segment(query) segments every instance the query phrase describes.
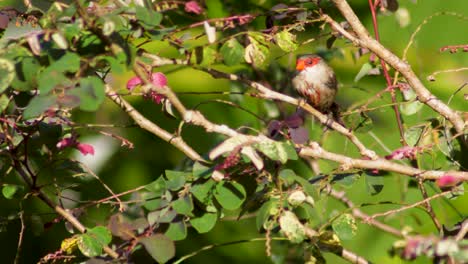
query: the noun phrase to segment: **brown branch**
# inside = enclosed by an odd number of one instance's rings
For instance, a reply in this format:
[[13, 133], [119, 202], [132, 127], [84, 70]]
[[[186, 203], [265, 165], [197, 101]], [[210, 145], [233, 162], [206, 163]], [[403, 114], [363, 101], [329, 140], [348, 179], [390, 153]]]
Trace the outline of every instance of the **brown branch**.
[[357, 36], [355, 36], [346, 31], [340, 24], [327, 15], [322, 15], [324, 20], [331, 25], [332, 29], [340, 33], [354, 43], [354, 44], [368, 49], [374, 53], [381, 59], [385, 61], [396, 70], [402, 74], [418, 96], [418, 100], [427, 105], [450, 121], [454, 126], [458, 133], [464, 133], [465, 129], [465, 125], [463, 119], [454, 111], [446, 105], [431, 93], [427, 89], [408, 64], [391, 52], [370, 36], [368, 32], [349, 5], [346, 0], [333, 0], [333, 2], [351, 26]]
[[455, 239], [456, 241], [460, 241], [465, 238], [465, 237], [468, 232], [468, 220], [466, 220], [462, 223], [461, 228], [459, 232], [456, 236]]
[[[400, 142], [405, 146], [407, 145], [404, 136], [404, 130], [401, 118], [401, 115], [398, 109], [395, 91], [394, 89], [390, 89], [391, 98], [392, 102], [392, 107], [394, 111], [400, 136]], [[371, 11], [374, 33], [376, 41], [380, 43], [380, 39], [378, 27], [377, 13], [376, 9], [376, 5], [372, 4], [372, 0], [368, 0], [369, 6]], [[393, 85], [389, 73], [388, 69], [385, 64], [384, 60], [380, 60], [381, 65], [387, 85], [387, 87], [391, 87]], [[383, 89], [386, 90], [388, 89]]]
[[[344, 169], [356, 168], [365, 169], [379, 169], [403, 174], [428, 180], [434, 180], [439, 178], [448, 173], [457, 177], [463, 181], [468, 181], [468, 172], [451, 171], [421, 170], [408, 166], [395, 163], [384, 159], [378, 158], [374, 151], [367, 149], [359, 140], [355, 135], [338, 123], [334, 121], [330, 122], [329, 118], [311, 106], [291, 97], [271, 90], [259, 83], [244, 79], [236, 75], [222, 72], [212, 69], [201, 69], [216, 78], [223, 78], [235, 81], [241, 81], [256, 89], [260, 93], [257, 97], [273, 100], [278, 100], [302, 107], [321, 121], [322, 123], [330, 126], [337, 131], [346, 136], [357, 146], [363, 156], [371, 157], [375, 160], [355, 159], [339, 154], [328, 152], [320, 147], [317, 143], [312, 143], [310, 147], [302, 148], [299, 154], [302, 156], [326, 159], [340, 163]], [[209, 121], [198, 111], [188, 110], [184, 110], [184, 121], [199, 126], [204, 127], [207, 132], [213, 132], [222, 134], [231, 137], [244, 135], [225, 125], [215, 124]], [[144, 56], [151, 59], [153, 67], [169, 64], [187, 64], [186, 60], [167, 59], [154, 55], [145, 53]], [[173, 93], [173, 97], [178, 100], [175, 94], [169, 89], [158, 89], [157, 91]], [[255, 136], [248, 136], [254, 141], [258, 141]]]
[[351, 209], [352, 213], [355, 217], [360, 218], [364, 222], [379, 229], [380, 229], [397, 237], [404, 237], [404, 234], [399, 230], [391, 226], [385, 224], [372, 218], [368, 215], [363, 212], [358, 208], [354, 204], [350, 199], [346, 197], [346, 193], [343, 191], [338, 191], [331, 188], [329, 185], [327, 192], [333, 197], [338, 200], [344, 203], [347, 207]]
[[330, 160], [341, 164], [342, 170], [348, 170], [353, 168], [366, 169], [376, 169], [394, 172], [427, 180], [435, 180], [447, 174], [452, 175], [461, 181], [468, 181], [468, 172], [454, 171], [421, 170], [410, 166], [399, 164], [383, 159], [369, 160], [353, 158], [340, 154], [329, 152], [319, 146], [317, 142], [313, 142], [308, 146], [303, 147], [299, 152], [300, 156], [319, 158]]
[[142, 129], [146, 130], [162, 139], [167, 142], [171, 144], [181, 151], [186, 155], [193, 160], [202, 162], [206, 163], [208, 162], [204, 159], [183, 140], [179, 135], [175, 135], [168, 132], [155, 124], [146, 118], [135, 109], [134, 110], [133, 106], [120, 96], [115, 93], [110, 86], [106, 84], [106, 93], [109, 98], [113, 101], [129, 115]]
[[431, 205], [429, 201], [427, 201], [427, 200], [429, 197], [427, 193], [427, 191], [421, 178], [419, 178], [418, 183], [418, 187], [424, 199], [423, 202], [425, 199], [426, 201], [423, 205], [425, 209], [425, 210], [429, 215], [435, 226], [441, 235], [443, 234], [443, 230], [442, 226], [436, 216], [432, 206]]
[[[220, 78], [242, 82], [250, 86], [260, 93], [256, 96], [264, 99], [277, 100], [301, 107], [311, 114], [323, 124], [332, 128], [347, 137], [360, 151], [361, 155], [369, 157], [373, 159], [377, 157], [374, 151], [367, 149], [361, 141], [350, 131], [337, 122], [331, 120], [328, 116], [323, 114], [305, 102], [283, 94], [274, 91], [257, 82], [242, 78], [237, 75], [218, 71], [213, 69], [206, 69], [193, 66], [193, 68], [206, 72], [215, 78]], [[152, 60], [151, 67], [157, 67], [165, 65], [188, 65], [188, 61], [186, 60], [163, 58], [154, 54], [144, 53], [143, 56]], [[165, 88], [160, 90], [166, 90]]]
[[328, 116], [323, 114], [319, 111], [303, 101], [294, 98], [274, 91], [270, 89], [259, 83], [241, 78], [235, 74], [231, 74], [222, 72], [212, 69], [201, 69], [216, 78], [223, 78], [235, 81], [240, 81], [247, 84], [259, 92], [258, 97], [266, 99], [283, 101], [293, 105], [299, 106], [311, 114], [316, 118], [323, 124], [332, 128], [336, 131], [347, 137], [359, 150], [362, 155], [374, 159], [378, 157], [373, 150], [367, 149], [363, 143], [349, 130], [337, 122], [331, 120]]
[[[81, 233], [85, 233], [87, 229], [78, 219], [74, 217], [72, 213], [58, 205], [49, 198], [42, 190], [38, 189], [33, 189], [36, 195], [45, 203], [57, 213], [69, 222]], [[21, 176], [25, 181], [30, 188], [33, 188], [32, 182], [28, 179], [31, 179], [25, 169], [17, 159], [13, 159], [15, 169]], [[120, 256], [113, 250], [107, 246], [103, 246], [103, 249], [108, 255], [114, 259], [116, 259]]]
[[20, 255], [23, 243], [25, 227], [24, 220], [24, 211], [20, 211], [19, 214], [21, 226], [21, 230], [20, 230], [18, 242], [16, 255], [15, 257], [14, 264], [16, 264], [20, 263]]
[[120, 200], [108, 185], [95, 173], [84, 163], [77, 161], [75, 162], [77, 162], [93, 177], [100, 182], [107, 191], [113, 196], [110, 197], [114, 197], [117, 202], [119, 205], [119, 211], [122, 212], [124, 211], [124, 207], [121, 200]]

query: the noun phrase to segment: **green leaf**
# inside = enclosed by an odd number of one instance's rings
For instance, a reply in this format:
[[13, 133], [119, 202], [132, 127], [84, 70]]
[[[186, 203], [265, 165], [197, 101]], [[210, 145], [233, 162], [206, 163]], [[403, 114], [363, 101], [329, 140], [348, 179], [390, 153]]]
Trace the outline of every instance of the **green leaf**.
[[84, 255], [88, 257], [93, 257], [98, 256], [102, 254], [103, 246], [109, 244], [112, 238], [110, 231], [104, 227], [96, 227], [92, 229], [88, 229], [86, 233], [79, 235], [78, 240], [78, 247], [82, 253]]
[[70, 81], [65, 77], [64, 73], [74, 73], [79, 70], [80, 66], [80, 57], [75, 53], [68, 52], [61, 57], [47, 68], [39, 74], [38, 83], [39, 89], [42, 94], [46, 94], [54, 88], [59, 85], [69, 85]]
[[333, 229], [340, 239], [344, 240], [348, 240], [353, 238], [356, 235], [357, 227], [354, 217], [350, 214], [345, 214], [341, 215], [336, 219], [332, 222], [332, 227]]
[[295, 51], [298, 47], [298, 45], [295, 41], [296, 36], [288, 31], [284, 30], [276, 34], [274, 38], [276, 42], [281, 49], [286, 52], [291, 52]]
[[62, 73], [58, 71], [49, 68], [39, 74], [38, 81], [38, 87], [41, 94], [47, 94], [57, 86], [62, 85], [70, 85], [71, 81]]
[[32, 57], [25, 57], [17, 64], [16, 69], [16, 77], [11, 84], [12, 88], [19, 91], [27, 91], [31, 90], [36, 87], [38, 81], [38, 77], [41, 67], [36, 59]]
[[265, 69], [267, 68], [269, 64], [270, 50], [267, 44], [263, 44], [264, 40], [264, 38], [262, 35], [260, 41], [257, 40], [259, 36], [257, 35], [253, 36], [249, 35], [250, 44], [245, 48], [245, 51], [244, 58], [247, 63], [251, 64], [255, 67], [261, 69]]
[[184, 240], [187, 236], [187, 228], [185, 222], [182, 221], [178, 222], [170, 223], [169, 227], [164, 234], [172, 240], [177, 241]]
[[136, 16], [139, 21], [140, 25], [146, 29], [152, 29], [159, 25], [162, 19], [162, 15], [159, 13], [149, 8], [148, 8], [141, 6], [135, 6], [136, 10]]
[[87, 234], [95, 239], [101, 243], [101, 245], [107, 245], [112, 241], [112, 237], [111, 233], [106, 227], [102, 226], [96, 226], [96, 227], [89, 229], [88, 228], [86, 234]]
[[424, 105], [424, 104], [416, 100], [412, 102], [400, 104], [400, 109], [402, 114], [407, 115], [413, 115], [417, 113], [421, 110]]
[[296, 176], [297, 176], [293, 170], [289, 169], [285, 169], [281, 171], [280, 170], [279, 176], [280, 180], [281, 178], [287, 187], [288, 186], [292, 185], [295, 181]]
[[104, 100], [105, 98], [105, 89], [102, 80], [95, 76], [88, 76], [88, 77], [80, 79], [80, 86], [75, 88], [71, 90], [69, 94], [78, 96], [80, 99], [80, 109], [84, 111], [96, 111]]
[[166, 170], [165, 173], [167, 179], [166, 186], [169, 190], [176, 191], [183, 187], [185, 183], [187, 177], [191, 175], [187, 173], [179, 171]]
[[8, 106], [10, 101], [8, 97], [4, 94], [3, 93], [0, 97], [0, 113], [4, 111]]
[[358, 73], [355, 77], [354, 82], [357, 82], [362, 78], [368, 74], [370, 70], [372, 70], [373, 67], [372, 66], [370, 63], [366, 63], [362, 65], [360, 71]]
[[281, 228], [281, 230], [292, 243], [301, 243], [306, 237], [306, 235], [304, 227], [297, 217], [293, 212], [289, 211], [284, 211], [282, 215], [281, 215], [279, 219], [279, 223]]
[[61, 57], [56, 61], [51, 64], [51, 65], [47, 68], [55, 71], [73, 73], [79, 70], [80, 66], [80, 56], [75, 53], [71, 52], [67, 52]]
[[60, 49], [64, 49], [64, 50], [68, 49], [68, 44], [67, 39], [63, 36], [61, 32], [56, 32], [52, 34], [52, 39]]
[[214, 192], [215, 188], [215, 181], [211, 179], [210, 179], [205, 182], [201, 184], [196, 184], [191, 187], [190, 191], [194, 196], [197, 200], [206, 205], [211, 204], [212, 204], [212, 200], [211, 202], [212, 196], [212, 192]]
[[356, 173], [341, 173], [343, 174], [338, 174], [334, 175], [332, 182], [335, 182], [340, 184], [341, 186], [346, 187], [351, 187], [360, 177], [360, 175]]
[[354, 131], [360, 133], [366, 133], [372, 129], [373, 127], [373, 123], [372, 119], [363, 112], [362, 112], [358, 114], [352, 114], [345, 117], [345, 122], [349, 128], [350, 128]]
[[147, 251], [153, 258], [155, 260], [159, 263], [165, 263], [169, 260], [175, 256], [175, 246], [173, 241], [166, 236], [162, 234], [157, 234], [149, 237], [144, 237], [139, 239], [139, 243], [143, 244], [143, 245]]
[[192, 211], [194, 208], [193, 202], [191, 197], [190, 195], [186, 195], [172, 202], [171, 204], [173, 208], [177, 213], [185, 215], [191, 215]]
[[410, 128], [405, 130], [404, 135], [405, 140], [409, 146], [414, 146], [417, 144], [421, 137], [422, 133], [424, 130], [424, 128], [422, 127], [412, 127]]
[[379, 175], [373, 175], [365, 174], [366, 184], [367, 188], [367, 192], [372, 195], [375, 195], [381, 192], [384, 186], [384, 177]]
[[281, 142], [281, 145], [285, 152], [288, 160], [298, 160], [298, 157], [297, 152], [292, 142], [290, 141], [284, 141], [286, 142]]
[[152, 225], [156, 223], [170, 223], [176, 218], [177, 214], [176, 212], [169, 207], [166, 207], [166, 208], [148, 213], [147, 218], [149, 224]]
[[246, 192], [243, 186], [236, 182], [219, 182], [216, 187], [216, 192], [214, 193], [215, 197], [222, 207], [229, 210], [239, 209], [246, 197]]
[[263, 229], [268, 229], [268, 226], [265, 226], [270, 216], [275, 215], [279, 212], [277, 208], [278, 208], [278, 200], [276, 199], [270, 199], [269, 201], [264, 203], [258, 211], [256, 219], [256, 225], [258, 230], [260, 231]]
[[295, 181], [300, 185], [301, 185], [305, 193], [313, 198], [313, 200], [318, 201], [320, 198], [319, 192], [317, 188], [311, 183], [307, 180], [297, 175], [296, 174]]
[[5, 184], [4, 186], [3, 184], [2, 192], [3, 196], [7, 199], [12, 199], [15, 194], [20, 188], [20, 186], [16, 185]]
[[23, 117], [25, 120], [36, 117], [40, 115], [50, 107], [55, 104], [56, 99], [54, 95], [50, 95], [48, 96], [36, 96], [31, 99], [28, 105], [23, 113]]
[[9, 86], [12, 82], [15, 77], [15, 68], [14, 64], [10, 61], [6, 59], [2, 58], [0, 58], [0, 93], [3, 93]]
[[253, 146], [264, 154], [269, 158], [273, 160], [279, 161], [284, 164], [289, 159], [297, 160], [298, 156], [294, 148], [291, 143], [281, 142], [276, 141], [268, 139], [269, 140], [262, 140]]
[[213, 168], [210, 168], [201, 164], [200, 162], [195, 162], [192, 169], [192, 173], [195, 178], [209, 178], [211, 175], [213, 171]]
[[210, 46], [206, 46], [208, 47], [197, 47], [191, 58], [191, 63], [198, 64], [207, 67], [211, 65], [216, 61], [217, 51], [216, 47]]
[[166, 187], [166, 182], [162, 176], [159, 177], [159, 178], [151, 183], [146, 185], [145, 188], [145, 189], [149, 191], [158, 197], [159, 197], [167, 190]]
[[215, 225], [218, 218], [216, 213], [204, 213], [201, 217], [191, 218], [190, 221], [191, 225], [196, 229], [198, 233], [205, 233], [210, 231]]
[[242, 62], [243, 60], [243, 56], [245, 51], [243, 46], [238, 42], [236, 38], [231, 38], [223, 44], [220, 50], [224, 60], [224, 62], [227, 66], [231, 66], [236, 65]]

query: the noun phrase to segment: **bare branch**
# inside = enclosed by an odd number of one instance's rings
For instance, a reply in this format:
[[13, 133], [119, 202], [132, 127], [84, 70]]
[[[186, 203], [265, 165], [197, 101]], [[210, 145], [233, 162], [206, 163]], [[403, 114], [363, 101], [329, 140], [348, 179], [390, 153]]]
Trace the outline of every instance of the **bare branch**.
[[453, 190], [449, 190], [441, 193], [439, 193], [425, 199], [410, 205], [406, 206], [404, 206], [395, 210], [392, 210], [382, 213], [373, 214], [369, 219], [373, 219], [378, 217], [382, 217], [395, 214], [421, 205], [425, 204], [432, 200], [449, 194], [453, 192]]
[[173, 145], [193, 160], [202, 162], [206, 163], [207, 161], [204, 159], [194, 150], [188, 145], [185, 142], [179, 135], [175, 135], [168, 132], [155, 124], [146, 118], [135, 109], [134, 110], [133, 106], [120, 96], [115, 93], [109, 85], [106, 85], [106, 92], [107, 96], [123, 109], [141, 128], [148, 131], [162, 139], [167, 142]]
[[350, 199], [346, 197], [346, 193], [343, 191], [338, 191], [331, 188], [331, 186], [327, 186], [327, 192], [333, 197], [339, 200], [347, 205], [351, 209], [352, 213], [355, 217], [360, 218], [364, 222], [375, 227], [391, 234], [397, 237], [402, 237], [405, 235], [401, 231], [391, 226], [385, 224], [376, 220], [363, 212], [358, 208], [354, 204]]
[[344, 17], [349, 23], [357, 36], [354, 36], [341, 27], [337, 22], [327, 15], [323, 15], [324, 20], [331, 25], [332, 29], [340, 33], [355, 44], [370, 50], [402, 74], [414, 90], [418, 96], [419, 101], [426, 104], [451, 122], [454, 126], [458, 133], [464, 133], [465, 129], [465, 125], [463, 119], [454, 111], [432, 94], [427, 89], [413, 71], [409, 65], [383, 46], [377, 41], [375, 39], [371, 38], [368, 32], [349, 5], [346, 0], [333, 0], [333, 1]]
[[302, 156], [326, 159], [340, 163], [343, 170], [348, 170], [353, 168], [366, 169], [377, 169], [394, 172], [427, 180], [435, 180], [447, 174], [453, 175], [453, 176], [462, 181], [468, 181], [468, 172], [455, 171], [422, 170], [409, 166], [395, 163], [381, 158], [374, 160], [356, 159], [340, 154], [329, 152], [320, 147], [315, 141], [308, 146], [304, 147], [299, 151], [299, 155]]

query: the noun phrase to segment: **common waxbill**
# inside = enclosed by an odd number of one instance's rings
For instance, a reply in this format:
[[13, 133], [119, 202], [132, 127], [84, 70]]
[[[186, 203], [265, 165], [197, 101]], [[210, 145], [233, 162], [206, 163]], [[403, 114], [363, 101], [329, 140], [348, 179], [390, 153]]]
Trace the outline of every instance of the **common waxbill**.
[[331, 108], [335, 107], [334, 101], [337, 91], [337, 82], [335, 74], [333, 70], [320, 56], [313, 54], [299, 55], [296, 62], [296, 69], [298, 72], [292, 81], [293, 86], [302, 97], [306, 98], [307, 102], [316, 108], [320, 111], [324, 112], [335, 111]]

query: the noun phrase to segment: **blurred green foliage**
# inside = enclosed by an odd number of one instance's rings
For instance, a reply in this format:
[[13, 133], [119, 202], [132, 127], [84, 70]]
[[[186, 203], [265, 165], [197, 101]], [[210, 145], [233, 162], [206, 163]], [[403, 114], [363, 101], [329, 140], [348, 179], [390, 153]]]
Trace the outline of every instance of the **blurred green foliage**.
[[[117, 194], [152, 182], [166, 170], [178, 169], [183, 170], [187, 161], [183, 154], [169, 144], [138, 128], [117, 128], [132, 122], [111, 100], [106, 100], [97, 112], [86, 113], [76, 110], [73, 114], [77, 123], [100, 124], [113, 124], [118, 127], [108, 130], [131, 141], [134, 145], [134, 149], [116, 148], [108, 160], [100, 161], [106, 165], [96, 173]], [[439, 52], [439, 48], [446, 45], [466, 43], [467, 22], [456, 17], [442, 15], [432, 19], [422, 27], [409, 51], [408, 61], [430, 91], [446, 103], [450, 99], [450, 106], [457, 110], [468, 111], [462, 91], [455, 95], [456, 90], [466, 81], [466, 73], [451, 73], [438, 75], [436, 82], [425, 81], [427, 76], [438, 70], [464, 67], [468, 63], [467, 55], [463, 53], [453, 54]], [[203, 72], [179, 66], [165, 66], [157, 69], [166, 74], [169, 84], [188, 108], [195, 108], [203, 112], [208, 119], [216, 123], [224, 123], [234, 128], [246, 126], [256, 129], [264, 129], [264, 124], [249, 113], [212, 101], [218, 99], [230, 100], [229, 95], [210, 94], [189, 94], [231, 90], [232, 82], [221, 79], [214, 79]], [[381, 43], [400, 56], [408, 43], [410, 36], [424, 19], [438, 12], [451, 11], [467, 16], [468, 2], [456, 0], [440, 1], [436, 0], [418, 1], [401, 0], [400, 7], [408, 11], [410, 22], [408, 26], [401, 28], [394, 14], [378, 15]], [[362, 64], [368, 60], [367, 55], [355, 61], [352, 54], [356, 49], [344, 40], [337, 40], [330, 64], [335, 70], [341, 85], [337, 100], [343, 109], [363, 102], [386, 87], [383, 76], [365, 76], [357, 84], [353, 81]], [[417, 188], [402, 189], [409, 182], [408, 177], [390, 174], [385, 177], [383, 191], [373, 196], [366, 192], [365, 177], [361, 177], [351, 187], [341, 186], [355, 204], [367, 204], [360, 209], [369, 214], [385, 211], [397, 206], [380, 202], [403, 203], [407, 204], [421, 200], [421, 195]], [[218, 222], [213, 230], [202, 235], [189, 228], [187, 239], [176, 242], [176, 255], [180, 257], [209, 245], [259, 237], [254, 216], [239, 220], [235, 220], [239, 212], [234, 210], [226, 219]], [[375, 263], [399, 263], [400, 259], [391, 257], [381, 249], [390, 249], [396, 238], [358, 221], [356, 237], [342, 242], [344, 247], [361, 255]], [[266, 255], [264, 242], [256, 241], [218, 247], [189, 259], [186, 263], [271, 263]], [[368, 113], [374, 123], [372, 131], [378, 141], [367, 134], [357, 134], [360, 139], [382, 156], [388, 155], [387, 149], [394, 150], [400, 146], [393, 110], [389, 107], [380, 107]], [[62, 222], [48, 226], [41, 235], [35, 236], [33, 228], [26, 228], [21, 257], [21, 262], [30, 263], [60, 248], [60, 241], [69, 236]], [[20, 227], [19, 219], [11, 220], [18, 208], [18, 204], [0, 197], [1, 208], [0, 237], [5, 263], [9, 263], [14, 259]], [[294, 54], [288, 54], [276, 47], [272, 49], [271, 73], [277, 74], [277, 80], [290, 80], [284, 69], [292, 72], [296, 54], [326, 51], [326, 38], [321, 38], [300, 47]], [[385, 219], [386, 223], [401, 229], [409, 227], [422, 234], [435, 233], [435, 228], [428, 215], [417, 209], [412, 209]], [[468, 214], [468, 196], [464, 195], [453, 200], [437, 199], [431, 202], [442, 224], [451, 226]], [[218, 135], [206, 133], [203, 129], [192, 126], [183, 126], [182, 137], [199, 153], [207, 153], [223, 139]], [[138, 98], [131, 98], [130, 102], [145, 116], [171, 132], [179, 126], [179, 121], [169, 117], [160, 111], [160, 106]], [[249, 12], [249, 5], [260, 9], [273, 6], [276, 1], [249, 1], [241, 4], [236, 1], [205, 1], [207, 6], [222, 5], [226, 7], [207, 12], [209, 17], [222, 17], [228, 13], [228, 5], [240, 11]], [[353, 146], [342, 137], [331, 132], [323, 142], [323, 147], [331, 151], [344, 152], [352, 156], [358, 155]], [[84, 197], [88, 200], [101, 199], [105, 190], [95, 180], [91, 179], [75, 190], [77, 198]], [[86, 224], [94, 225], [106, 224], [109, 205], [88, 208], [82, 218]], [[181, 57], [177, 49], [161, 40], [142, 45], [146, 50], [168, 57]], [[268, 109], [263, 100], [242, 97], [242, 107], [267, 117]], [[349, 1], [368, 29], [372, 28], [370, 13], [366, 1]], [[425, 106], [416, 115], [404, 116], [405, 124], [414, 125], [426, 122], [433, 116], [433, 111]], [[26, 199], [21, 207], [53, 220], [50, 210], [36, 200]], [[342, 204], [330, 198], [320, 201], [324, 216], [346, 209]], [[288, 166], [301, 176], [307, 179], [313, 176], [305, 163], [301, 161], [289, 161]], [[306, 26], [306, 31], [298, 33], [298, 43], [316, 36], [318, 24]], [[115, 89], [124, 89], [126, 81], [134, 74], [128, 73], [112, 77], [112, 83]], [[308, 121], [311, 138], [319, 139], [322, 134], [322, 126]], [[146, 252], [138, 251], [132, 259], [136, 264], [151, 261]], [[336, 169], [336, 164], [320, 161], [321, 169], [327, 173]], [[332, 254], [324, 254], [329, 263], [346, 263]], [[3, 1], [2, 5], [12, 5], [24, 10], [18, 1]], [[273, 252], [281, 249], [282, 241], [273, 241]], [[86, 135], [93, 135], [94, 131], [82, 130], [82, 139], [86, 142]], [[429, 195], [434, 194], [437, 188], [428, 182]], [[434, 161], [430, 154], [424, 154], [427, 165]], [[233, 68], [219, 66], [226, 71], [242, 70], [242, 67]], [[201, 28], [189, 31], [193, 36], [202, 33]], [[261, 29], [264, 25], [263, 21], [256, 21], [252, 24]], [[414, 263], [427, 263], [428, 259], [419, 259]], [[383, 100], [389, 104], [389, 95], [385, 94]], [[295, 110], [289, 106], [283, 106], [290, 112]], [[185, 18], [177, 16], [174, 23]]]

